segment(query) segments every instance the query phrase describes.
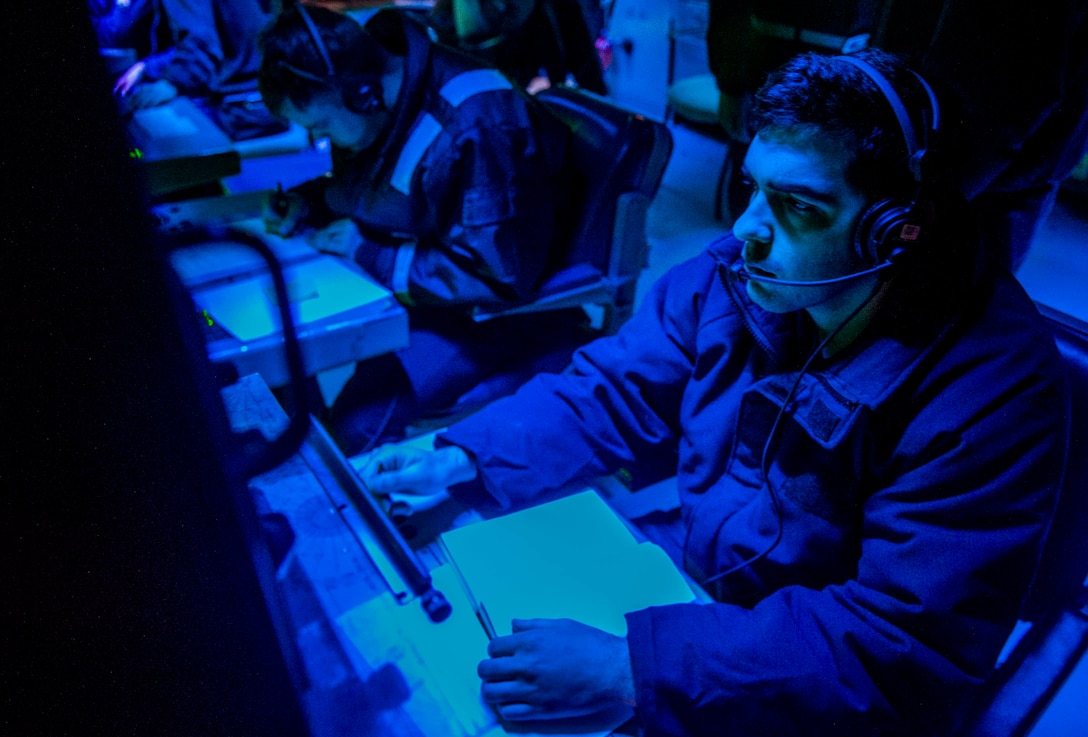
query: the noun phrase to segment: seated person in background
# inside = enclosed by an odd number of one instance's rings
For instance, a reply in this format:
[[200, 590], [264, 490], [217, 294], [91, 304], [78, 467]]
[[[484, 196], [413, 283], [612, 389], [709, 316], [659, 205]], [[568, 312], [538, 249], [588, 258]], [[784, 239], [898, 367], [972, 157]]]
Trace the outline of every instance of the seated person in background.
[[[271, 20], [276, 0], [153, 0], [154, 10], [150, 55], [138, 61], [119, 77], [114, 90], [128, 111], [160, 105], [180, 95], [192, 97], [216, 124], [236, 140], [283, 132], [287, 127], [271, 115], [258, 98], [256, 78], [260, 62], [258, 39], [261, 31]], [[169, 44], [164, 45], [160, 42], [163, 26], [168, 27]]]
[[1036, 307], [1007, 271], [978, 269], [978, 243], [964, 217], [962, 199], [941, 192], [937, 182], [919, 188], [907, 165], [909, 145], [888, 100], [855, 60], [865, 60], [888, 81], [920, 130], [929, 104], [918, 78], [885, 53], [870, 49], [846, 58], [805, 54], [772, 74], [754, 101], [753, 138], [744, 163], [753, 194], [730, 234], [665, 275], [624, 328], [577, 351], [568, 372], [538, 378], [437, 436], [435, 452], [387, 445], [373, 453], [361, 473], [374, 493], [450, 494], [463, 504], [494, 515], [576, 491], [604, 474], [672, 463], [678, 478], [679, 508], [634, 521], [717, 600], [708, 604], [679, 604], [629, 613], [626, 639], [567, 620], [515, 621], [514, 634], [492, 640], [479, 670], [483, 695], [507, 720], [576, 714], [623, 702], [631, 704], [647, 735], [948, 735], [1010, 634], [1030, 585], [1057, 496], [1064, 461], [1069, 398], [1060, 355]]
[[457, 398], [496, 372], [562, 370], [574, 348], [589, 339], [584, 311], [577, 309], [475, 322], [470, 314], [475, 305], [509, 305], [528, 300], [561, 252], [568, 209], [562, 198], [568, 130], [501, 73], [457, 51], [431, 41], [424, 26], [410, 14], [389, 8], [372, 16], [364, 26], [331, 10], [293, 8], [285, 12], [264, 36], [261, 88], [270, 109], [333, 143], [333, 173], [287, 191], [279, 206], [266, 209], [269, 231], [286, 235], [305, 228], [320, 229], [307, 236], [316, 248], [352, 259], [391, 291], [410, 309], [409, 346], [396, 354], [360, 363], [330, 410], [333, 429], [347, 453], [357, 452], [380, 438], [402, 438], [408, 423], [451, 406]]
[[560, 85], [572, 80], [581, 88], [600, 94], [606, 93], [601, 61], [595, 44], [604, 24], [599, 5], [581, 0], [438, 0], [428, 15], [428, 23], [436, 32], [440, 41], [461, 48], [503, 71], [524, 87], [534, 93], [553, 84]]

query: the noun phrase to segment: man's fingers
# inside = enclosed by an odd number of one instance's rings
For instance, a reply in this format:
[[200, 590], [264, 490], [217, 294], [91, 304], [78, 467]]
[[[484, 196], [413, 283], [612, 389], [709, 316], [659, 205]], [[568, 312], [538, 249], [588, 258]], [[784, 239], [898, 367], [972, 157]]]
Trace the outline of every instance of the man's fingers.
[[503, 658], [515, 655], [525, 638], [514, 635], [505, 635], [507, 636], [497, 637], [489, 641], [487, 648], [488, 655], [492, 658]]
[[402, 469], [406, 465], [406, 461], [402, 454], [398, 452], [396, 448], [382, 446], [368, 454], [358, 470], [363, 479], [376, 480], [383, 474]]
[[564, 619], [536, 618], [534, 619], [516, 619], [512, 620], [512, 632], [519, 632], [536, 629], [561, 626], [572, 620]]
[[490, 658], [480, 661], [477, 667], [477, 675], [486, 683], [499, 683], [515, 681], [521, 677], [522, 673], [514, 659], [501, 657], [499, 658]]
[[373, 493], [387, 494], [410, 490], [416, 475], [412, 468], [398, 465], [387, 465], [375, 464], [368, 467], [366, 473], [361, 475]]
[[515, 702], [503, 705], [497, 709], [499, 714], [503, 719], [514, 721], [543, 718], [550, 715], [546, 710], [528, 703]]

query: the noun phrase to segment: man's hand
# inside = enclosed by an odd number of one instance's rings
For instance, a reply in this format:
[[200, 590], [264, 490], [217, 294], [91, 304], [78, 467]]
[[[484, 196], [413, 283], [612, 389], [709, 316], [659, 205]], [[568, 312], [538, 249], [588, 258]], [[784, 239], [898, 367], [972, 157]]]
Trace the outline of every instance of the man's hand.
[[315, 231], [307, 236], [306, 240], [312, 247], [321, 252], [352, 259], [358, 249], [365, 242], [355, 222], [349, 218], [343, 218], [332, 223], [323, 229]]
[[117, 80], [114, 87], [114, 93], [123, 97], [127, 95], [142, 79], [146, 66], [145, 62], [138, 61], [126, 70]]
[[489, 659], [478, 664], [478, 675], [483, 679], [482, 694], [484, 700], [495, 707], [501, 717], [508, 720], [545, 719], [588, 715], [623, 703], [635, 707], [635, 689], [626, 639], [568, 619], [513, 620], [513, 634], [492, 640], [488, 646]]
[[153, 107], [164, 104], [178, 96], [178, 89], [169, 81], [161, 79], [150, 82], [142, 82], [138, 84], [123, 96], [125, 109], [129, 111]]
[[374, 494], [379, 495], [397, 494], [424, 497], [430, 497], [443, 494], [448, 486], [474, 479], [477, 473], [475, 464], [465, 451], [455, 446], [451, 446], [432, 451], [406, 445], [385, 445], [373, 452], [359, 471], [360, 476]]
[[278, 189], [267, 197], [262, 208], [262, 218], [264, 222], [266, 233], [283, 237], [289, 237], [295, 233], [306, 216], [308, 207], [303, 197], [296, 192], [284, 192]]

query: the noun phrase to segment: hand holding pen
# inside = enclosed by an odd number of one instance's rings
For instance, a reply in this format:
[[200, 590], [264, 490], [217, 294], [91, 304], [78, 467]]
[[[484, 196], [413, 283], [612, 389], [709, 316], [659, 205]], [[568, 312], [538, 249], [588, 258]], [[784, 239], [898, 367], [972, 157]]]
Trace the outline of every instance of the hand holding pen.
[[262, 215], [267, 233], [284, 237], [288, 237], [295, 233], [305, 216], [308, 209], [304, 199], [296, 193], [284, 191], [282, 184], [277, 184], [276, 188], [265, 201], [262, 211]]

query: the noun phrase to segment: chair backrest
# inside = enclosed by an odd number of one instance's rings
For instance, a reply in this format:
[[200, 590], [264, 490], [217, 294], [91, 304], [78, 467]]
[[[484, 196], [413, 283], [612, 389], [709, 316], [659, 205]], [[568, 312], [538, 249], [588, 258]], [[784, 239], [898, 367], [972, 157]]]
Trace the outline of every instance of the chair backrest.
[[1088, 323], [1041, 305], [1040, 308], [1053, 330], [1068, 371], [1072, 397], [1072, 410], [1067, 466], [1057, 510], [1044, 551], [1036, 579], [1022, 615], [1025, 631], [983, 688], [978, 701], [957, 734], [963, 737], [1022, 737], [1028, 735], [1088, 651], [1088, 448]]
[[658, 189], [672, 150], [672, 136], [664, 124], [622, 108], [597, 94], [565, 87], [554, 87], [537, 94], [537, 98], [571, 129], [571, 196], [574, 210], [564, 261], [554, 265], [532, 303], [497, 311], [477, 310], [476, 320], [514, 313], [595, 304], [605, 307], [604, 329], [611, 332], [631, 315], [638, 276], [646, 265], [649, 247], [645, 228], [647, 211]]
[[1054, 331], [1056, 342], [1067, 366], [1072, 398], [1072, 410], [1067, 465], [1057, 512], [1053, 521], [1037, 577], [1023, 615], [1024, 620], [1033, 621], [1056, 609], [1074, 606], [1082, 591], [1088, 572], [1088, 323], [1042, 305], [1040, 309]]

